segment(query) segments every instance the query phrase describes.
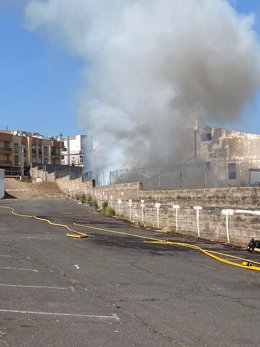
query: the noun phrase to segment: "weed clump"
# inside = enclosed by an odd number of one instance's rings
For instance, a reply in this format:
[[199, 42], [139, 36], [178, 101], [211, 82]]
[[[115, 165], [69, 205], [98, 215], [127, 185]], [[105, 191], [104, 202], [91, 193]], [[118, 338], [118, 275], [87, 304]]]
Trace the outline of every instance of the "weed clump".
[[87, 202], [87, 198], [85, 193], [84, 193], [80, 195], [80, 200], [82, 204], [83, 204]]
[[108, 206], [105, 211], [105, 215], [108, 216], [115, 216], [115, 210], [111, 207]]
[[108, 202], [106, 201], [105, 200], [102, 204], [102, 208], [101, 212], [105, 214], [105, 212], [108, 207]]
[[94, 210], [98, 210], [99, 208], [97, 200], [95, 199], [93, 202], [93, 206]]
[[109, 206], [107, 201], [104, 201], [102, 204], [101, 212], [107, 216], [114, 216], [115, 214], [115, 210], [111, 207]]

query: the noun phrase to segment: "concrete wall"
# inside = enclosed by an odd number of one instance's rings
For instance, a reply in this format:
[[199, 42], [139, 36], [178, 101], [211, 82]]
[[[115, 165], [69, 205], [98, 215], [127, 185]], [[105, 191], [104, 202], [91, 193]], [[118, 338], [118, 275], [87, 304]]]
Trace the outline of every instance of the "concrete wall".
[[[235, 213], [229, 217], [229, 223], [230, 243], [243, 246], [247, 244], [252, 236], [260, 240], [259, 221], [260, 223], [260, 215], [255, 215], [256, 211], [260, 211], [260, 188], [255, 187], [196, 189], [183, 190], [143, 191], [140, 183], [131, 183], [112, 185], [94, 188], [91, 181], [86, 182], [82, 182], [81, 178], [71, 180], [69, 176], [57, 178], [56, 181], [61, 191], [70, 196], [74, 197], [78, 194], [91, 194], [93, 198], [97, 200], [100, 207], [105, 200], [109, 202], [110, 206], [114, 208], [117, 214], [129, 220], [131, 214], [131, 221], [137, 223], [141, 223], [143, 218], [143, 224], [150, 227], [157, 229], [158, 225], [157, 212], [155, 207], [155, 203], [160, 203], [159, 216], [159, 229], [176, 230], [176, 211], [172, 205], [180, 205], [177, 218], [178, 232], [187, 235], [198, 236], [198, 225], [199, 227], [200, 237], [211, 240], [227, 242], [226, 218], [222, 213], [222, 209], [233, 209]], [[202, 208], [199, 213], [199, 224], [197, 222], [196, 210], [194, 210], [194, 206], [201, 206]], [[142, 216], [141, 200], [145, 201]], [[129, 202], [130, 198], [132, 201], [132, 206], [130, 209]], [[55, 174], [49, 178], [55, 181]], [[39, 171], [36, 176], [40, 177]], [[121, 201], [120, 205], [117, 201]]]
[[2, 169], [0, 169], [0, 198], [1, 200], [4, 196], [4, 170]]
[[[259, 153], [260, 139], [260, 135], [252, 134], [248, 133], [217, 128], [209, 128], [206, 127], [197, 129], [197, 157], [198, 161], [210, 163], [210, 167], [209, 169], [218, 179], [220, 185], [225, 186], [229, 185], [238, 186], [249, 185], [249, 169], [260, 169], [260, 157]], [[231, 163], [235, 165], [235, 178], [229, 178], [228, 165]], [[206, 134], [210, 135], [210, 139], [207, 140]]]

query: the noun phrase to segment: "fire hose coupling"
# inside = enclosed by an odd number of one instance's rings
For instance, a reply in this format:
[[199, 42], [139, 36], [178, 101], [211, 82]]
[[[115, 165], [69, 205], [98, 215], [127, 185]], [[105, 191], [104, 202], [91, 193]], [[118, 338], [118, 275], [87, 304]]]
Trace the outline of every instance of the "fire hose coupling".
[[242, 265], [247, 266], [253, 266], [253, 263], [244, 261], [243, 263], [242, 261]]

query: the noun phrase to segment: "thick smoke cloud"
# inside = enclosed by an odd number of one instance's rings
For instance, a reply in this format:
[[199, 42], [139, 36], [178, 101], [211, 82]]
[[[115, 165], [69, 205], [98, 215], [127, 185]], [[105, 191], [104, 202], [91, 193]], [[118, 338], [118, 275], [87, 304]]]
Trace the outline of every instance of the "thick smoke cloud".
[[26, 9], [27, 26], [32, 30], [42, 30], [71, 54], [81, 57], [85, 62], [86, 89], [80, 92], [78, 114], [82, 129], [90, 131], [98, 142], [96, 154], [96, 166], [100, 168], [105, 167], [141, 167], [147, 165], [169, 165], [179, 160], [184, 155], [186, 140], [182, 129], [192, 126], [195, 119], [203, 123], [223, 124], [238, 118], [245, 104], [251, 101], [260, 82], [259, 49], [256, 36], [253, 30], [253, 16], [239, 16], [225, 0], [102, 0], [49, 0], [43, 1], [31, 0]]

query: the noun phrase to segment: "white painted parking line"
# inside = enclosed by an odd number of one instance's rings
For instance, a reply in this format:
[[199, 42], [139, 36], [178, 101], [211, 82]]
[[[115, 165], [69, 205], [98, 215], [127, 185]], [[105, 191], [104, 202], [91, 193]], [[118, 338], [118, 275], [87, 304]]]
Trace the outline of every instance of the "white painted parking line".
[[40, 237], [34, 236], [4, 236], [1, 238], [3, 241], [11, 239], [12, 240], [19, 240], [23, 239], [28, 240], [28, 239], [44, 241], [47, 240], [52, 240], [52, 238], [50, 237], [38, 236]]
[[99, 320], [108, 319], [113, 320], [120, 321], [119, 316], [118, 318], [117, 314], [112, 314], [111, 316], [97, 315], [80, 314], [70, 313], [64, 313], [50, 312], [46, 312], [28, 311], [12, 310], [4, 309], [0, 309], [0, 312], [13, 313], [23, 314], [42, 315], [62, 316], [67, 317], [77, 317], [93, 319], [101, 319]]
[[1, 269], [4, 270], [15, 270], [26, 271], [37, 272], [37, 273], [40, 271], [33, 269], [23, 268], [7, 267], [0, 267], [0, 271]]
[[71, 288], [67, 287], [59, 287], [43, 286], [38, 286], [22, 285], [10, 284], [0, 283], [0, 286], [6, 287], [10, 287], [25, 288], [33, 288], [44, 289], [61, 290], [67, 290]]
[[2, 254], [1, 256], [0, 254], [0, 257], [12, 258], [14, 257], [10, 255], [6, 255]]

